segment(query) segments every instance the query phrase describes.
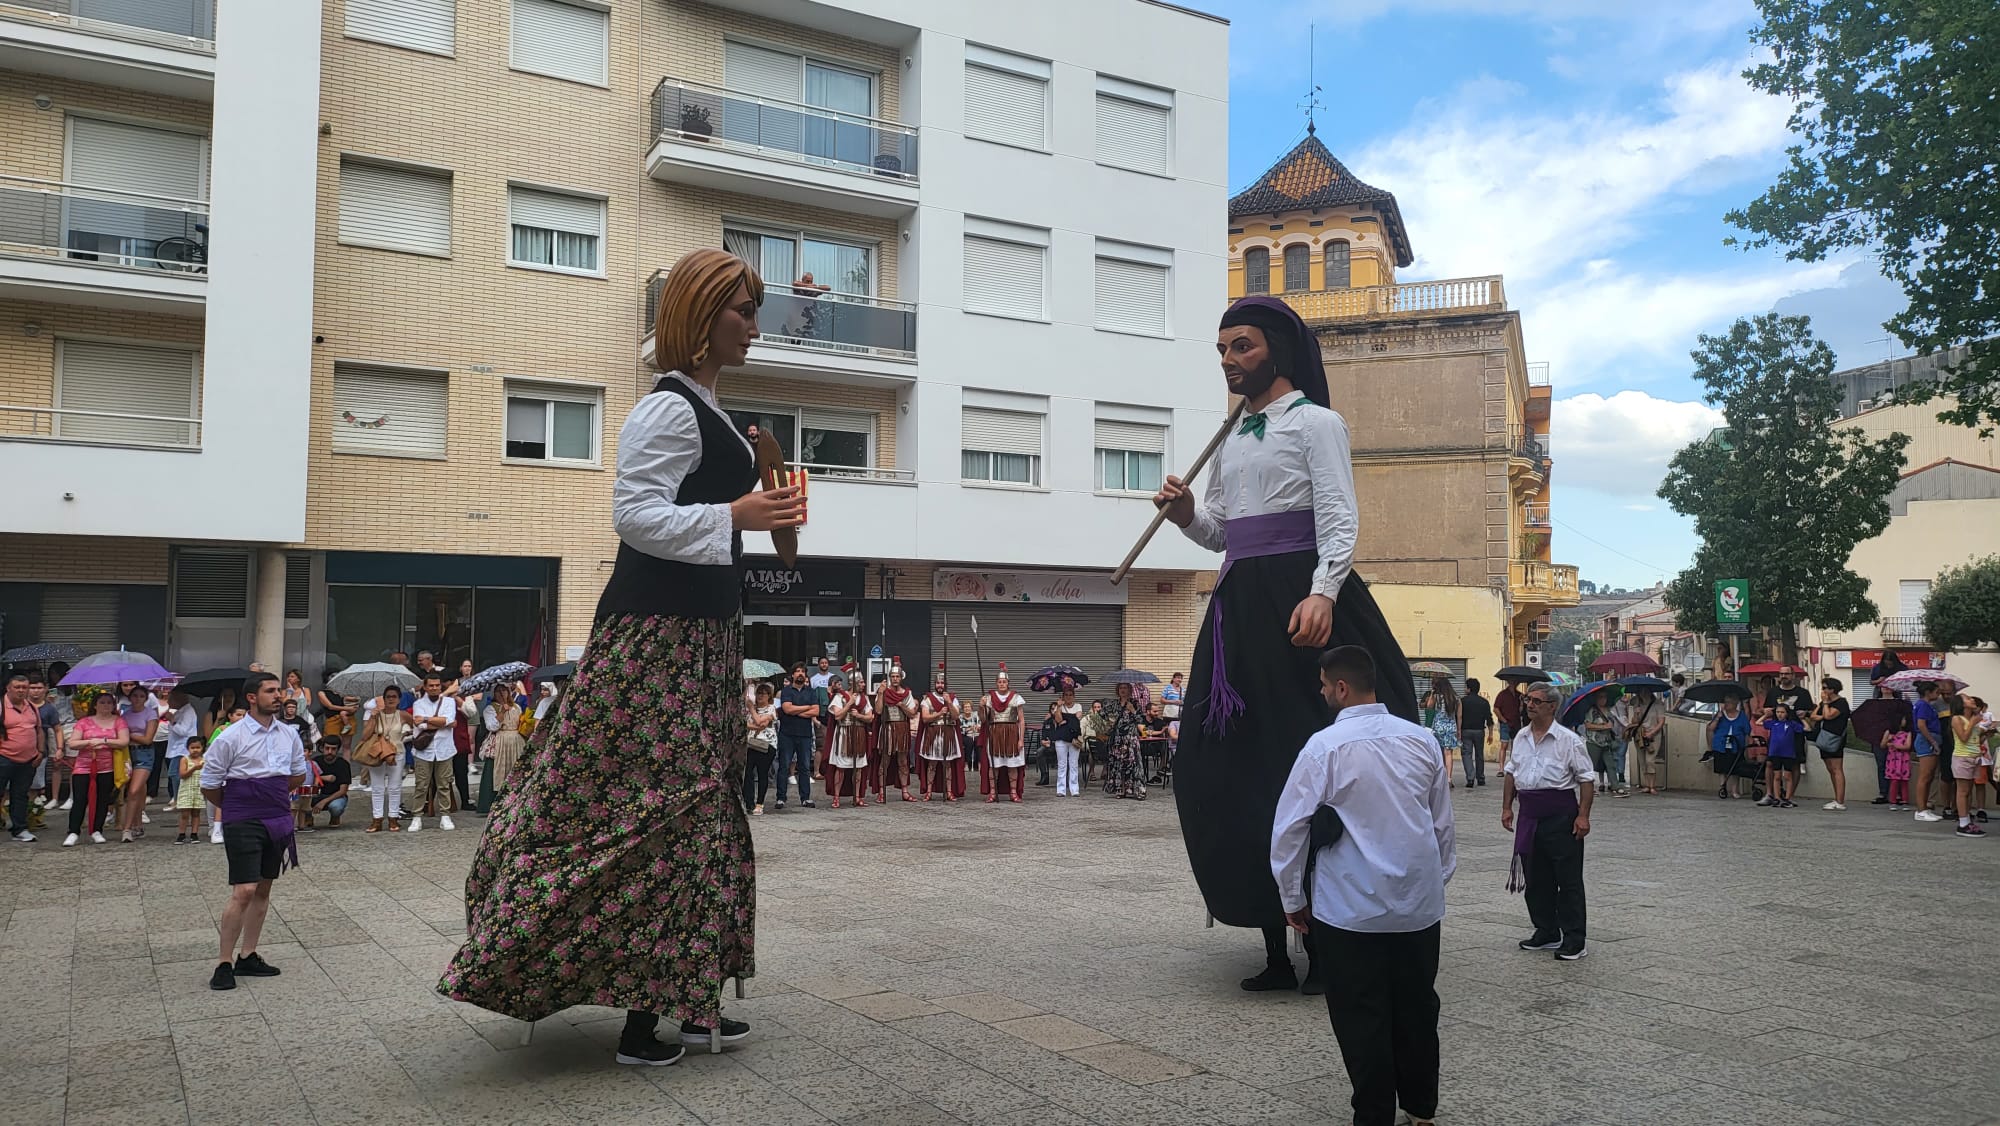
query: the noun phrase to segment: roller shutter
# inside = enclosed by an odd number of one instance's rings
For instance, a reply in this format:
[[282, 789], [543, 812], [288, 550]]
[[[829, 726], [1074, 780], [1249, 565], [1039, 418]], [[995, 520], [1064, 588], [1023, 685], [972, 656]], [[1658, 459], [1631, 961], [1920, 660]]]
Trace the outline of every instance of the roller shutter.
[[195, 354], [187, 349], [161, 348], [72, 340], [58, 341], [56, 405], [60, 409], [122, 413], [126, 417], [58, 416], [55, 425], [56, 436], [72, 440], [153, 445], [186, 446], [197, 444], [192, 424], [158, 420], [196, 417]]
[[340, 168], [339, 241], [347, 244], [448, 257], [452, 248], [452, 180], [449, 174], [380, 165], [354, 160], [343, 160]]
[[455, 46], [455, 0], [346, 0], [345, 35], [442, 55], [453, 55]]
[[1047, 251], [1045, 247], [976, 235], [966, 235], [964, 242], [964, 270], [963, 301], [965, 310], [1040, 320], [1044, 316], [1046, 287]]
[[[1113, 693], [1104, 677], [1123, 666], [1122, 646], [1124, 606], [1062, 606], [1013, 603], [942, 602], [932, 605], [931, 668], [909, 671], [918, 689], [928, 686], [938, 661], [947, 659], [945, 627], [949, 624], [949, 659], [954, 691], [964, 700], [989, 689], [1000, 662], [1006, 662], [1014, 688], [1029, 700], [1030, 716], [1036, 726], [1053, 695], [1032, 693], [1026, 681], [1038, 669], [1049, 664], [1074, 664], [1094, 679], [1078, 695], [1084, 701]], [[979, 628], [978, 656], [982, 658], [987, 682], [980, 685], [971, 624], [976, 616]]]
[[113, 586], [52, 583], [43, 587], [41, 599], [40, 639], [45, 642], [75, 644], [92, 653], [119, 648], [118, 611], [120, 590]]
[[335, 452], [398, 457], [441, 459], [446, 456], [448, 378], [444, 373], [344, 364], [335, 368], [332, 447]]
[[1168, 107], [1143, 103], [1099, 91], [1096, 97], [1096, 151], [1098, 160], [1121, 167], [1164, 175], [1170, 171], [1172, 148], [1172, 111]]
[[176, 552], [173, 579], [173, 615], [177, 618], [242, 619], [249, 615], [249, 591], [250, 557], [246, 551], [182, 549]]
[[606, 84], [608, 12], [557, 0], [513, 0], [511, 64], [516, 69], [598, 85]]

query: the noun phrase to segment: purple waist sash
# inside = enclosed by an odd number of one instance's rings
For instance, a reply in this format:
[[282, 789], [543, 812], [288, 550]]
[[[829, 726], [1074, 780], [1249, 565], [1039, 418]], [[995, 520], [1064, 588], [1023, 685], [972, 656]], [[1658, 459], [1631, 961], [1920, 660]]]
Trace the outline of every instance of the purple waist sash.
[[1575, 791], [1568, 789], [1530, 789], [1518, 791], [1520, 810], [1516, 825], [1514, 846], [1507, 888], [1510, 892], [1524, 891], [1526, 884], [1526, 869], [1533, 852], [1535, 831], [1542, 820], [1574, 816], [1580, 809]]
[[222, 821], [227, 823], [253, 819], [263, 822], [273, 843], [285, 848], [290, 868], [299, 866], [295, 822], [291, 806], [290, 781], [287, 776], [229, 779], [223, 786]]
[[1220, 585], [1236, 560], [1318, 550], [1315, 516], [1310, 509], [1241, 517], [1225, 521], [1225, 556], [1217, 584], [1217, 594], [1211, 598], [1212, 632], [1212, 666], [1209, 704], [1203, 729], [1219, 736], [1226, 731], [1229, 721], [1244, 710], [1243, 701], [1227, 680], [1223, 638], [1223, 612]]

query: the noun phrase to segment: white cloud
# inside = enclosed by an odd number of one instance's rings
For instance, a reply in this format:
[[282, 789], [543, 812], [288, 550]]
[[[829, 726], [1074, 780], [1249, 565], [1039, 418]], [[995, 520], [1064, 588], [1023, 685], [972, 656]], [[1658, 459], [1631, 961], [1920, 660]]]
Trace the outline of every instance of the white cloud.
[[1654, 496], [1673, 453], [1722, 424], [1722, 412], [1701, 402], [1681, 402], [1658, 398], [1640, 391], [1626, 390], [1609, 397], [1588, 393], [1555, 400], [1552, 405], [1551, 443], [1557, 484], [1583, 487], [1622, 498], [1631, 511], [1648, 511], [1653, 506], [1637, 499]]

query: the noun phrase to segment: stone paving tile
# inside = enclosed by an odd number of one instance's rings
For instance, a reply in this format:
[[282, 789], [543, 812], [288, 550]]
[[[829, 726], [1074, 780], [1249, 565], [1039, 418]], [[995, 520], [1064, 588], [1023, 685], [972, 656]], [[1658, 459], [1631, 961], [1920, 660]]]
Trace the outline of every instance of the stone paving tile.
[[[218, 994], [205, 988], [226, 891], [220, 849], [171, 846], [171, 833], [105, 852], [31, 847], [0, 851], [0, 1055], [13, 1097], [0, 1117], [5, 1126], [307, 1122], [319, 1126], [487, 1123], [700, 1126], [836, 1122], [858, 1126], [1054, 1126], [1347, 1121], [1349, 1090], [1321, 1001], [1294, 995], [1243, 995], [1235, 984], [1262, 961], [1254, 933], [1203, 926], [1171, 803], [1065, 803], [1032, 794], [1027, 805], [790, 810], [754, 822], [760, 864], [758, 960], [764, 971], [728, 1009], [757, 1031], [723, 1056], [694, 1051], [670, 1069], [619, 1068], [609, 1058], [623, 1019], [614, 1009], [576, 1008], [541, 1023], [525, 1048], [519, 1022], [436, 996], [433, 987], [464, 923], [458, 893], [483, 824], [396, 838], [325, 832], [304, 839], [307, 864], [280, 879], [261, 951], [285, 973]], [[1442, 942], [1442, 1113], [1481, 1126], [1989, 1125], [2000, 1102], [2000, 1033], [1987, 1033], [2000, 992], [1981, 979], [1940, 992], [1920, 961], [1877, 953], [1985, 944], [2000, 919], [2000, 901], [1971, 892], [2000, 882], [2000, 855], [1872, 809], [1775, 819], [1694, 796], [1600, 805], [1588, 864], [1593, 958], [1569, 966], [1512, 949], [1527, 927], [1520, 899], [1503, 891], [1508, 846], [1492, 791], [1458, 792], [1460, 862]], [[1565, 1061], [1562, 1073], [1524, 1079], [1505, 1062], [1523, 1044]], [[827, 888], [882, 888], [858, 901], [827, 896]], [[1010, 859], [969, 870], [966, 857], [991, 851]], [[326, 1082], [325, 1058], [355, 1081]]]

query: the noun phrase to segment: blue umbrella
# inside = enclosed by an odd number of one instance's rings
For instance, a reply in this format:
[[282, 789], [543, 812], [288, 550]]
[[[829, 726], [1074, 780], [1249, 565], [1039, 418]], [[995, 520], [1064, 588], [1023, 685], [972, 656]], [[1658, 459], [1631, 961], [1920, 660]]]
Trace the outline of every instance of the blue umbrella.
[[1644, 690], [1656, 692], [1664, 692], [1671, 689], [1670, 683], [1657, 677], [1641, 674], [1621, 678], [1615, 683], [1629, 690]]
[[1616, 699], [1624, 691], [1617, 682], [1607, 680], [1593, 682], [1579, 686], [1562, 707], [1559, 721], [1565, 726], [1575, 729], [1582, 728], [1591, 698], [1598, 692], [1607, 692], [1609, 699]]
[[490, 667], [460, 681], [459, 686], [460, 693], [476, 693], [498, 685], [514, 681], [533, 671], [534, 666], [524, 662], [514, 661]]

